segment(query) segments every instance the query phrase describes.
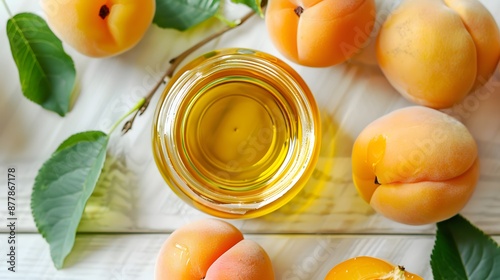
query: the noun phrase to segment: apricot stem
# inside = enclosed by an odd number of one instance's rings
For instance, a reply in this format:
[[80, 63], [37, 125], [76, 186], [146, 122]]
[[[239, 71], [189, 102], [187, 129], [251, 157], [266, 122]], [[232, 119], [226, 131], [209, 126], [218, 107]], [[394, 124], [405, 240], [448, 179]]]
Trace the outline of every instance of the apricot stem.
[[109, 7], [106, 5], [102, 5], [99, 11], [99, 18], [100, 16], [103, 20], [104, 19], [109, 15], [110, 11]]
[[300, 6], [297, 6], [294, 10], [295, 13], [299, 18], [304, 11], [304, 8]]
[[[235, 26], [227, 26], [223, 29], [207, 37], [183, 52], [169, 61], [170, 66], [161, 78], [155, 85], [144, 99], [144, 103], [135, 113], [130, 120], [125, 123], [122, 129], [123, 134], [125, 134], [131, 129], [133, 124], [135, 120], [138, 115], [142, 115], [148, 107], [151, 100], [154, 95], [162, 84], [166, 83], [166, 79], [172, 77], [175, 70], [180, 65], [183, 60], [195, 51], [209, 42], [219, 37], [225, 33], [243, 24], [255, 14], [252, 10], [239, 20]], [[265, 8], [265, 2], [264, 4], [263, 8]]]
[[241, 23], [239, 19], [234, 21], [233, 21], [229, 19], [220, 14], [215, 14], [217, 15], [213, 16], [225, 24], [230, 27], [234, 27]]
[[2, 2], [8, 15], [10, 16], [8, 17], [12, 17], [12, 14], [6, 2], [4, 1], [6, 0], [2, 0]]
[[122, 121], [137, 110], [144, 104], [145, 100], [143, 97], [142, 99], [137, 102], [131, 110], [130, 110], [117, 121], [111, 128], [109, 134], [111, 134]]

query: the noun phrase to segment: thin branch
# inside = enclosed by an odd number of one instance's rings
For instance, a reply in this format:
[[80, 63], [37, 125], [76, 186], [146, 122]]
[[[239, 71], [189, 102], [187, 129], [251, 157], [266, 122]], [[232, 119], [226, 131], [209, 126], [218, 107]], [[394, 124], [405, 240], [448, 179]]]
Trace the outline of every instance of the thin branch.
[[223, 29], [215, 33], [194, 45], [190, 48], [185, 51], [178, 56], [170, 60], [171, 66], [164, 75], [167, 77], [172, 77], [174, 72], [180, 63], [188, 56], [201, 47], [213, 40], [219, 37], [229, 31], [243, 24], [255, 14], [254, 12], [250, 12], [244, 16], [237, 25], [233, 27], [227, 26]]
[[122, 129], [122, 134], [126, 134], [128, 131], [132, 129], [133, 124], [135, 120], [138, 115], [142, 115], [148, 107], [152, 98], [160, 86], [164, 83], [167, 76], [163, 75], [161, 80], [158, 81], [153, 88], [144, 99], [144, 101], [141, 107], [137, 108], [137, 109], [131, 119], [127, 121], [124, 125]]
[[4, 5], [6, 11], [10, 18], [12, 18], [12, 14], [5, 0], [2, 0], [3, 3], [3, 7]]
[[172, 78], [173, 74], [177, 68], [182, 62], [188, 56], [201, 47], [213, 40], [219, 37], [229, 31], [243, 24], [255, 14], [255, 12], [251, 11], [241, 18], [237, 25], [232, 27], [231, 26], [227, 26], [223, 29], [209, 36], [204, 39], [183, 52], [169, 61], [170, 66], [161, 78], [155, 85], [148, 94], [145, 98], [145, 102], [135, 113], [132, 118], [125, 123], [122, 129], [123, 134], [126, 134], [132, 127], [136, 117], [141, 115], [145, 112], [149, 105], [152, 98], [162, 84], [166, 83], [166, 78]]

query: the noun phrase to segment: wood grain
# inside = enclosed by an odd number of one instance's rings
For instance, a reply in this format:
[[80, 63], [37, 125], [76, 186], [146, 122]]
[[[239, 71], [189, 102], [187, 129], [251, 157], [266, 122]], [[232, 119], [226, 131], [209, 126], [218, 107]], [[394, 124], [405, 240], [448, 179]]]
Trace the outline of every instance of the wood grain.
[[[93, 208], [87, 210], [80, 225], [74, 252], [69, 257], [64, 270], [56, 271], [51, 264], [47, 243], [36, 232], [30, 209], [31, 189], [38, 169], [62, 141], [74, 133], [89, 130], [102, 130], [107, 132], [113, 123], [147, 93], [167, 67], [169, 60], [210, 33], [220, 28], [222, 23], [211, 21], [183, 33], [152, 26], [141, 43], [131, 51], [117, 57], [102, 59], [88, 59], [65, 45], [66, 50], [73, 58], [77, 67], [79, 96], [71, 112], [64, 118], [42, 109], [22, 96], [16, 68], [11, 56], [6, 36], [0, 36], [0, 172], [11, 166], [18, 168], [17, 198], [19, 273], [9, 274], [5, 271], [6, 227], [0, 226], [0, 273], [0, 279], [152, 279], [155, 255], [162, 241], [174, 230], [187, 222], [209, 216], [187, 205], [172, 192], [161, 177], [153, 160], [151, 149], [151, 126], [153, 114], [160, 92], [153, 98], [151, 107], [136, 122], [132, 130], [125, 136], [112, 134], [105, 171], [97, 188], [103, 196], [94, 199]], [[358, 255], [373, 255], [404, 264], [409, 270], [431, 279], [428, 261], [433, 242], [434, 226], [407, 226], [390, 221], [375, 213], [357, 194], [351, 179], [350, 153], [355, 138], [364, 127], [375, 119], [395, 109], [410, 105], [389, 84], [375, 64], [372, 39], [370, 45], [351, 61], [334, 67], [315, 69], [291, 64], [307, 82], [321, 107], [323, 130], [321, 156], [313, 176], [302, 192], [288, 204], [275, 212], [257, 219], [230, 221], [248, 236], [264, 246], [275, 263], [277, 279], [321, 279], [330, 267], [344, 259]], [[500, 229], [500, 75], [499, 70], [483, 90], [485, 98], [464, 113], [449, 111], [466, 125], [478, 142], [481, 162], [481, 177], [474, 196], [461, 213], [476, 225], [499, 240]], [[268, 40], [263, 19], [254, 17], [244, 25], [203, 47], [189, 58], [217, 48], [241, 46], [265, 51], [284, 59]], [[13, 13], [29, 11], [42, 14], [37, 0], [7, 1]], [[0, 222], [6, 219], [6, 180], [0, 180]], [[376, 24], [380, 23], [397, 1], [381, 1], [377, 2], [380, 13]], [[500, 24], [500, 2], [495, 0], [481, 0], [495, 17]], [[0, 30], [4, 30], [8, 15], [0, 8]], [[243, 15], [247, 10], [239, 6], [232, 6], [238, 12]]]

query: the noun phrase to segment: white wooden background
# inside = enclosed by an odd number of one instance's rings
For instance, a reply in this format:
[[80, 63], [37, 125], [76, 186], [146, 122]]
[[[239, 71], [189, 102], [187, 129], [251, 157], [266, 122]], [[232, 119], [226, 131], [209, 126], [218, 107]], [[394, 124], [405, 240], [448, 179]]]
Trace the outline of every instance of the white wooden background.
[[[168, 65], [169, 60], [207, 35], [222, 27], [217, 21], [209, 21], [186, 32], [161, 29], [153, 25], [139, 45], [129, 52], [113, 58], [97, 59], [83, 57], [68, 46], [64, 47], [75, 61], [80, 94], [72, 111], [64, 118], [42, 109], [22, 96], [16, 66], [11, 56], [5, 29], [8, 16], [4, 9], [0, 9], [0, 169], [6, 175], [7, 165], [17, 168], [17, 230], [17, 273], [8, 272], [6, 264], [7, 234], [6, 179], [0, 179], [0, 279], [153, 279], [154, 263], [159, 247], [172, 231], [190, 221], [208, 216], [188, 206], [174, 195], [161, 178], [152, 157], [150, 132], [153, 112], [159, 93], [154, 97], [151, 107], [136, 122], [133, 130], [123, 137], [116, 132], [111, 140], [107, 164], [98, 188], [104, 195], [97, 202], [102, 206], [90, 209], [83, 218], [73, 251], [66, 260], [64, 269], [57, 271], [52, 265], [47, 244], [36, 231], [29, 207], [32, 185], [38, 169], [63, 139], [77, 132], [96, 129], [105, 131], [149, 90]], [[290, 63], [308, 83], [321, 107], [323, 118], [323, 146], [316, 172], [304, 190], [288, 205], [264, 217], [248, 220], [230, 220], [250, 238], [261, 244], [269, 254], [275, 267], [277, 279], [322, 279], [331, 267], [345, 259], [360, 255], [376, 256], [400, 264], [427, 279], [432, 279], [429, 259], [434, 241], [435, 225], [408, 226], [392, 222], [377, 214], [358, 197], [351, 179], [350, 154], [353, 142], [360, 131], [373, 120], [395, 109], [410, 105], [388, 83], [376, 66], [371, 45], [349, 62], [333, 67], [318, 69], [303, 67]], [[457, 107], [447, 111], [464, 122], [478, 142], [481, 161], [481, 176], [476, 192], [461, 214], [500, 242], [500, 71], [496, 71], [492, 81], [483, 88], [480, 95], [473, 96]], [[245, 47], [258, 49], [282, 57], [268, 39], [263, 19], [254, 16], [250, 21], [201, 48], [193, 56], [221, 47]], [[6, 0], [12, 12], [33, 12], [43, 16], [37, 0]], [[380, 25], [397, 0], [377, 2], [379, 13], [376, 26]], [[500, 24], [500, 2], [495, 0], [480, 0], [491, 12]], [[242, 15], [248, 11], [244, 6], [228, 5], [235, 15]]]

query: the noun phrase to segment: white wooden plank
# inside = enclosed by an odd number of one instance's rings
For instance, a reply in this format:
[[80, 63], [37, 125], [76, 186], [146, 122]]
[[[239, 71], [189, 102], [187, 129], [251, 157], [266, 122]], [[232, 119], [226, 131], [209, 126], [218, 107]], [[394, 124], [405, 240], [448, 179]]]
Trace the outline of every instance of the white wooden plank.
[[[67, 259], [64, 268], [58, 271], [53, 267], [47, 245], [39, 234], [17, 234], [18, 245], [16, 269], [15, 273], [8, 271], [5, 259], [5, 243], [1, 241], [0, 279], [25, 279], [50, 280], [69, 279], [120, 280], [153, 279], [156, 256], [161, 245], [169, 234], [82, 234], [78, 235], [74, 249]], [[418, 274], [426, 279], [431, 280], [432, 276], [429, 262], [434, 240], [434, 236], [396, 236], [392, 235], [364, 236], [329, 235], [257, 235], [247, 234], [246, 238], [258, 242], [270, 256], [275, 270], [276, 279], [283, 280], [287, 279], [314, 280], [321, 280], [333, 266], [346, 259], [357, 256], [366, 255], [385, 259], [394, 263], [404, 265], [408, 270]], [[6, 234], [1, 234], [0, 240], [5, 240]], [[500, 241], [500, 236], [494, 236], [495, 241]]]

